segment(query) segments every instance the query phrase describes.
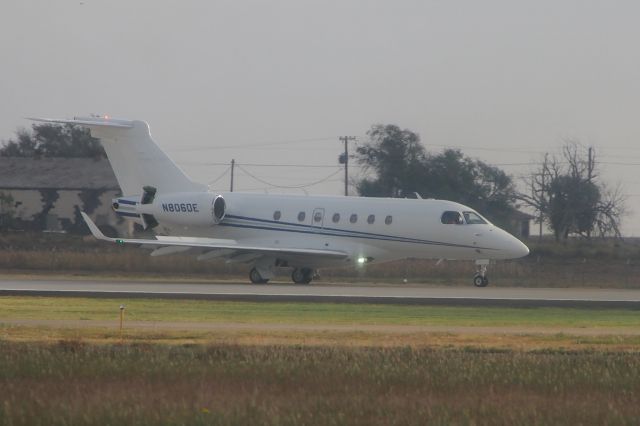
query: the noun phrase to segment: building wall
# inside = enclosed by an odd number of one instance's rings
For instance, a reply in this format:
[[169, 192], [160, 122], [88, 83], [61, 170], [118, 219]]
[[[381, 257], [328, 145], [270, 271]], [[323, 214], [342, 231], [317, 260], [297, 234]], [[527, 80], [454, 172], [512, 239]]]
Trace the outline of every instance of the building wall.
[[[63, 230], [63, 224], [65, 220], [73, 223], [76, 219], [76, 205], [82, 212], [84, 203], [80, 197], [81, 191], [77, 190], [57, 190], [58, 197], [48, 215], [46, 229], [56, 231]], [[7, 190], [0, 189], [0, 192], [11, 196], [14, 201], [14, 218], [27, 222], [33, 222], [43, 210], [44, 204], [41, 191], [31, 189], [25, 190], [21, 189]], [[111, 200], [119, 195], [119, 190], [108, 190], [100, 195], [100, 204], [90, 215], [98, 226], [108, 225], [116, 229], [119, 235], [128, 235], [131, 230], [131, 225], [117, 216], [111, 209]]]

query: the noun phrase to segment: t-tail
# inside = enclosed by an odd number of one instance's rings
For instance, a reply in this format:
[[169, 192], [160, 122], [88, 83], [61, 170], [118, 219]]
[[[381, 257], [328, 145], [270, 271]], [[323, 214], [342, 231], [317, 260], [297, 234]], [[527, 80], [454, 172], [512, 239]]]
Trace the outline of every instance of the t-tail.
[[155, 219], [133, 211], [137, 204], [151, 204], [156, 194], [183, 192], [202, 192], [208, 190], [205, 185], [192, 181], [165, 153], [153, 140], [150, 133], [149, 125], [145, 121], [114, 119], [107, 117], [77, 117], [73, 119], [59, 119], [31, 118], [35, 121], [80, 125], [89, 128], [92, 136], [99, 139], [103, 146], [122, 192], [124, 196], [114, 200], [114, 209], [119, 214], [133, 219], [145, 227], [154, 227]]

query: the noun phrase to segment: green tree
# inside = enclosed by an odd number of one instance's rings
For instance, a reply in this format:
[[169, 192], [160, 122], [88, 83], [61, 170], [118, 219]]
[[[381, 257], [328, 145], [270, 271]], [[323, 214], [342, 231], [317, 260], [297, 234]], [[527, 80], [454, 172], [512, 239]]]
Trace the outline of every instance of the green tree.
[[367, 132], [370, 142], [363, 146], [357, 148], [357, 157], [359, 162], [372, 169], [376, 176], [372, 179], [364, 179], [357, 184], [359, 194], [366, 196], [382, 196], [399, 197], [406, 193], [420, 190], [416, 185], [421, 179], [424, 169], [424, 163], [426, 156], [426, 151], [420, 143], [420, 139], [417, 134], [408, 130], [402, 130], [396, 125], [375, 125]]
[[369, 141], [357, 149], [357, 161], [374, 174], [372, 177], [360, 180], [357, 184], [359, 194], [363, 196], [381, 196], [400, 197], [416, 192], [424, 198], [436, 198], [460, 202], [477, 210], [499, 225], [509, 227], [509, 218], [514, 209], [515, 189], [511, 178], [502, 171], [481, 161], [468, 158], [459, 150], [447, 149], [437, 154], [429, 154], [420, 142], [419, 135], [409, 130], [402, 130], [396, 125], [374, 125], [368, 133]]
[[64, 224], [63, 228], [68, 232], [84, 235], [87, 235], [90, 231], [80, 213], [82, 211], [90, 215], [102, 204], [100, 199], [106, 190], [104, 189], [83, 189], [78, 195], [82, 203], [82, 206], [74, 205], [74, 220]]
[[5, 194], [4, 192], [0, 192], [0, 230], [5, 230], [10, 229], [13, 224], [15, 213], [15, 208], [14, 201], [13, 197], [9, 194]]
[[44, 123], [32, 124], [32, 130], [20, 129], [16, 132], [16, 138], [5, 141], [0, 149], [0, 156], [11, 157], [75, 157], [106, 158], [105, 152], [97, 139], [91, 137], [89, 130], [78, 126]]
[[47, 229], [47, 217], [49, 213], [55, 206], [56, 201], [59, 199], [59, 194], [57, 189], [52, 189], [49, 188], [45, 189], [41, 189], [39, 190], [41, 197], [42, 206], [42, 210], [38, 213], [33, 216], [33, 224], [37, 226], [39, 230], [40, 229]]

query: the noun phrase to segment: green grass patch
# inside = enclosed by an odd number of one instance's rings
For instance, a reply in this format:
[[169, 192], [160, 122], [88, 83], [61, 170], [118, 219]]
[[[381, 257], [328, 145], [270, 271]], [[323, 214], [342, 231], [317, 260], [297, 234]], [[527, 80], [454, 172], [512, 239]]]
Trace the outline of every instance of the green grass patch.
[[80, 320], [114, 320], [118, 318], [120, 304], [126, 304], [126, 320], [165, 322], [225, 322], [255, 324], [264, 323], [305, 324], [357, 324], [402, 325], [495, 326], [583, 327], [640, 327], [640, 316], [637, 311], [618, 309], [520, 308], [486, 307], [461, 307], [315, 303], [260, 303], [188, 300], [63, 298], [0, 296], [0, 319]]

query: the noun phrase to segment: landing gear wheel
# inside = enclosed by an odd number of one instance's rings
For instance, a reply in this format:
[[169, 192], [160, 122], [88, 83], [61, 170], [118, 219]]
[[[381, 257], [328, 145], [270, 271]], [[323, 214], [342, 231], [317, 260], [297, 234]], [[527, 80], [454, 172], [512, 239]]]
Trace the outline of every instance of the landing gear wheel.
[[262, 277], [259, 272], [256, 268], [252, 268], [249, 274], [250, 279], [253, 284], [266, 284], [269, 280]]
[[293, 270], [291, 277], [293, 282], [297, 284], [308, 284], [312, 281], [313, 275], [313, 270], [309, 268], [297, 268]]
[[480, 274], [476, 274], [474, 277], [473, 282], [474, 286], [479, 287], [486, 287], [489, 283], [489, 281], [487, 277]]
[[479, 287], [486, 287], [489, 283], [487, 275], [487, 267], [489, 264], [489, 260], [485, 259], [477, 259], [476, 262], [477, 272], [473, 280], [474, 286]]

